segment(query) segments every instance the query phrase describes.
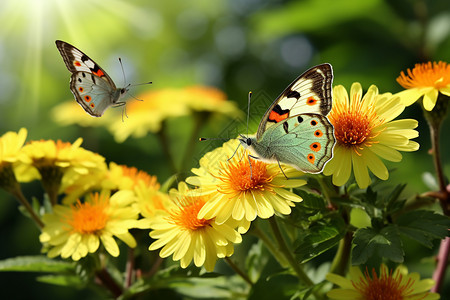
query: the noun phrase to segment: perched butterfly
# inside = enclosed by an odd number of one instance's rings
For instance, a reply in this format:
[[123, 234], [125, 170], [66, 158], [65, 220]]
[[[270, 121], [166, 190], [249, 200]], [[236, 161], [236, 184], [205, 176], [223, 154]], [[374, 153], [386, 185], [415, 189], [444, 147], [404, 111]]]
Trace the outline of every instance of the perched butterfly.
[[332, 158], [335, 141], [333, 126], [326, 117], [332, 107], [332, 87], [333, 72], [330, 64], [321, 64], [308, 70], [301, 75], [283, 91], [281, 95], [273, 102], [263, 117], [259, 125], [256, 137], [240, 135], [239, 141], [244, 147], [249, 149], [252, 153], [250, 157], [267, 162], [275, 162], [287, 164], [301, 171], [312, 173], [320, 173], [327, 162]]
[[110, 106], [116, 107], [125, 105], [125, 102], [120, 100], [127, 92], [129, 86], [122, 88], [117, 88], [113, 81], [105, 71], [96, 63], [80, 50], [73, 46], [63, 41], [57, 40], [56, 45], [68, 69], [71, 73], [70, 88], [76, 100], [87, 113], [94, 117], [98, 117], [102, 116], [105, 110]]

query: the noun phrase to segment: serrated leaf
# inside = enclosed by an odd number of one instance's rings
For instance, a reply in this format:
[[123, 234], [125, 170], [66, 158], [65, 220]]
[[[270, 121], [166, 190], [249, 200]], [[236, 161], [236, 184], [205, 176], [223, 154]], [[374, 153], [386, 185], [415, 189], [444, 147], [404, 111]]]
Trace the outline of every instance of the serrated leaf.
[[21, 257], [11, 258], [0, 261], [0, 271], [18, 271], [25, 272], [23, 271], [34, 272], [67, 272], [75, 270], [75, 265], [74, 263], [51, 259], [45, 256], [25, 256]]
[[433, 212], [431, 211], [420, 210], [416, 211], [412, 211], [404, 214], [397, 219], [395, 223], [398, 225], [398, 229], [401, 234], [410, 238], [429, 248], [433, 247], [432, 241], [436, 239], [442, 239], [449, 235], [448, 229], [450, 226], [450, 218]]
[[298, 190], [296, 191], [299, 196], [303, 198], [303, 201], [298, 205], [305, 207], [316, 210], [325, 210], [326, 208], [324, 199], [320, 196], [319, 195], [310, 193], [303, 190]]
[[339, 218], [336, 218], [325, 224], [321, 223], [311, 226], [306, 233], [306, 235], [298, 244], [295, 251], [297, 260], [300, 263], [304, 263], [321, 254], [329, 249], [338, 243], [344, 235], [346, 231], [346, 226], [343, 220]]
[[358, 229], [355, 234], [353, 241], [354, 247], [352, 251], [352, 265], [358, 265], [366, 263], [371, 256], [375, 255], [386, 258], [394, 262], [400, 263], [403, 262], [404, 253], [402, 243], [397, 230], [396, 226], [387, 226], [378, 231], [373, 228], [368, 228]]

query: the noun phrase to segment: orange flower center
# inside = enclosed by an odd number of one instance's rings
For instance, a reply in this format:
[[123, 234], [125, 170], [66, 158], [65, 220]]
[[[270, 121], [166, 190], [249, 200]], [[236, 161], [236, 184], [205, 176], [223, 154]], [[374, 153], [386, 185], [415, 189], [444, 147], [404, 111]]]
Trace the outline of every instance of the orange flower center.
[[402, 278], [403, 276], [398, 272], [394, 278], [392, 275], [392, 271], [388, 274], [386, 269], [380, 275], [380, 277], [378, 277], [374, 269], [372, 269], [372, 277], [370, 277], [367, 269], [365, 272], [365, 279], [362, 278], [357, 282], [352, 281], [353, 286], [364, 296], [364, 299], [371, 300], [402, 300], [413, 291], [412, 287], [415, 281], [411, 278], [407, 281], [402, 284]]
[[353, 149], [359, 156], [360, 154], [358, 150], [361, 150], [365, 147], [370, 147], [372, 143], [375, 143], [374, 139], [380, 132], [374, 133], [373, 129], [384, 122], [375, 112], [374, 105], [370, 105], [366, 108], [363, 109], [361, 100], [355, 98], [351, 103], [346, 102], [335, 102], [331, 111], [328, 117], [330, 121], [333, 125], [335, 130], [335, 136], [338, 142], [342, 145]]
[[227, 164], [221, 164], [221, 169], [218, 177], [222, 182], [219, 186], [218, 191], [224, 193], [237, 192], [256, 191], [254, 190], [261, 191], [267, 190], [272, 191], [271, 186], [271, 182], [276, 174], [270, 175], [267, 171], [267, 164], [261, 161], [250, 158], [251, 166], [248, 159], [242, 159], [239, 161], [233, 161]]
[[121, 166], [123, 175], [133, 180], [136, 185], [140, 180], [144, 182], [146, 186], [151, 187], [149, 186], [154, 186], [156, 190], [159, 189], [160, 186], [157, 180], [156, 176], [152, 176], [145, 172], [134, 167], [129, 167], [122, 165]]
[[77, 204], [72, 206], [72, 217], [69, 223], [74, 231], [83, 234], [96, 234], [105, 228], [108, 219], [108, 215], [106, 212], [108, 205], [107, 199], [104, 199], [97, 193], [93, 195], [92, 203], [89, 202], [82, 203], [78, 200]]
[[197, 217], [198, 213], [203, 206], [206, 202], [202, 197], [186, 196], [179, 200], [179, 209], [172, 211], [169, 218], [169, 222], [171, 222], [176, 225], [187, 230], [195, 230], [202, 229], [208, 226], [212, 221], [212, 219], [198, 219]]
[[407, 89], [412, 88], [429, 87], [433, 87], [439, 89], [444, 87], [450, 85], [450, 66], [445, 62], [439, 61], [438, 63], [434, 62], [433, 63], [429, 62], [428, 63], [416, 64], [413, 70], [407, 69], [407, 76], [402, 70], [399, 77], [397, 78], [397, 82], [403, 87]]

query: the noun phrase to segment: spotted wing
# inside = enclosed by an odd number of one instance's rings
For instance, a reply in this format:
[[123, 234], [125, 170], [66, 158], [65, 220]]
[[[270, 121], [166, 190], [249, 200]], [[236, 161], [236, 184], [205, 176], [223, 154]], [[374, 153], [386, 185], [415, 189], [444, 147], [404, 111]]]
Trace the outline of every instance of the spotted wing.
[[263, 143], [278, 161], [292, 166], [301, 171], [311, 173], [318, 173], [322, 171], [326, 163], [332, 158], [335, 139], [333, 132], [333, 126], [326, 117], [320, 114], [307, 113], [291, 117], [280, 122], [268, 128], [261, 140], [256, 143]]
[[91, 73], [96, 76], [107, 82], [113, 89], [117, 89], [113, 81], [105, 71], [96, 63], [80, 50], [70, 44], [63, 41], [57, 40], [55, 43], [62, 56], [67, 68], [71, 73], [80, 72], [84, 72]]
[[75, 97], [77, 102], [81, 105], [86, 112], [92, 116], [97, 117], [101, 117], [106, 109], [110, 106], [116, 104], [122, 94], [120, 89], [112, 88], [104, 79], [89, 72], [76, 72], [71, 75], [70, 88]]
[[290, 117], [305, 113], [314, 113], [326, 116], [332, 108], [332, 87], [333, 73], [331, 64], [326, 63], [311, 68], [306, 71], [290, 84], [272, 104], [266, 112], [258, 128], [257, 135], [257, 139], [261, 138], [264, 132], [269, 128], [285, 120]]

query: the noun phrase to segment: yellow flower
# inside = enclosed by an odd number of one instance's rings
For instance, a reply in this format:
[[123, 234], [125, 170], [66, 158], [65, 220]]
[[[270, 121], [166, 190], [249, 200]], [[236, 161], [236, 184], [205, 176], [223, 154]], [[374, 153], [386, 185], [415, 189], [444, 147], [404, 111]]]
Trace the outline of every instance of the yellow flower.
[[120, 191], [110, 196], [107, 194], [94, 194], [87, 198], [84, 203], [79, 201], [74, 205], [67, 206], [57, 205], [53, 207], [53, 212], [44, 215], [42, 219], [45, 225], [39, 239], [44, 245], [49, 247], [48, 256], [53, 257], [60, 256], [63, 258], [71, 257], [75, 262], [84, 257], [89, 253], [93, 253], [97, 251], [101, 242], [109, 254], [115, 257], [119, 256], [119, 248], [114, 238], [116, 237], [124, 242], [130, 247], [136, 247], [136, 242], [132, 235], [127, 231], [132, 228], [142, 228], [138, 220], [139, 211], [135, 203], [136, 200], [134, 194], [130, 191]]
[[31, 158], [31, 163], [22, 167], [18, 176], [20, 181], [30, 181], [36, 179], [41, 179], [44, 188], [49, 195], [53, 204], [56, 204], [56, 197], [60, 190], [64, 190], [65, 186], [81, 175], [87, 175], [90, 169], [101, 169], [104, 164], [104, 157], [80, 147], [83, 139], [79, 138], [73, 144], [60, 141], [46, 140], [36, 141], [32, 141], [23, 147], [22, 151]]
[[397, 82], [407, 90], [405, 90], [396, 94], [405, 105], [409, 106], [423, 96], [423, 105], [426, 111], [430, 111], [435, 107], [439, 92], [450, 97], [450, 66], [445, 62], [439, 62], [416, 64], [412, 70], [407, 69], [407, 75], [401, 70], [401, 75], [397, 78]]
[[147, 186], [151, 187], [157, 190], [159, 189], [160, 185], [157, 181], [156, 176], [152, 176], [145, 172], [134, 167], [130, 167], [123, 165], [118, 165], [112, 161], [109, 166], [109, 185], [113, 187], [113, 189], [128, 190], [132, 190], [137, 186], [139, 182], [143, 182]]
[[202, 86], [195, 86], [191, 87], [184, 88], [185, 95], [182, 99], [184, 100], [186, 105], [191, 109], [195, 111], [201, 111], [224, 114], [233, 117], [242, 116], [242, 111], [236, 106], [236, 102], [228, 101], [227, 100], [226, 94], [219, 90], [215, 88]]
[[304, 174], [291, 167], [282, 166], [285, 173], [289, 180], [285, 178], [277, 163], [270, 164], [257, 160], [251, 159], [251, 171], [248, 158], [248, 151], [240, 147], [232, 159], [228, 161], [239, 144], [238, 140], [232, 140], [225, 143], [220, 147], [206, 154], [200, 161], [200, 168], [191, 170], [196, 176], [186, 178], [188, 183], [199, 187], [199, 192], [205, 195], [210, 195], [210, 198], [200, 211], [198, 217], [207, 219], [216, 218], [216, 222], [221, 224], [230, 219], [244, 222], [240, 230], [241, 234], [246, 226], [258, 216], [262, 218], [269, 218], [276, 212], [283, 214], [290, 214], [295, 202], [301, 202], [302, 198], [286, 189], [300, 186], [305, 184], [305, 180], [293, 179]]
[[127, 105], [126, 111], [129, 118], [127, 118], [125, 122], [111, 122], [109, 129], [114, 136], [117, 142], [124, 142], [130, 135], [136, 138], [143, 137], [149, 132], [155, 133], [160, 131], [163, 121], [172, 117], [179, 117], [188, 114], [188, 110], [185, 104], [180, 98], [183, 97], [184, 90], [170, 89], [166, 89], [162, 90], [153, 90], [137, 96], [137, 99], [140, 99], [144, 101], [130, 101]]
[[160, 185], [157, 181], [156, 176], [152, 176], [147, 173], [136, 168], [117, 164], [112, 161], [109, 165], [109, 169], [105, 165], [96, 169], [89, 170], [89, 173], [82, 176], [74, 177], [75, 179], [69, 184], [64, 184], [66, 196], [64, 199], [63, 203], [68, 204], [72, 203], [81, 196], [89, 191], [98, 190], [107, 190], [111, 191], [122, 190], [134, 190], [142, 181], [143, 187], [151, 189], [158, 190]]
[[326, 279], [342, 288], [330, 290], [327, 295], [330, 299], [343, 300], [351, 299], [354, 300], [376, 300], [380, 299], [411, 300], [431, 300], [440, 299], [439, 294], [429, 292], [430, 288], [434, 285], [434, 281], [430, 279], [420, 280], [420, 275], [417, 273], [408, 274], [408, 270], [403, 266], [399, 266], [394, 271], [390, 270], [382, 263], [379, 275], [373, 269], [370, 277], [368, 270], [363, 274], [359, 268], [354, 266], [350, 268], [349, 279], [343, 277], [335, 274], [327, 274]]
[[71, 100], [62, 103], [54, 107], [52, 111], [52, 117], [55, 122], [63, 126], [75, 124], [85, 127], [104, 126], [116, 120], [116, 114], [110, 113], [106, 113], [100, 118], [96, 118], [91, 116], [87, 113], [84, 110], [75, 100]]
[[16, 189], [18, 184], [16, 178], [14, 171], [15, 167], [20, 163], [28, 163], [29, 159], [21, 150], [27, 136], [27, 131], [25, 128], [21, 128], [18, 133], [12, 132], [8, 132], [0, 137], [0, 187], [1, 187], [11, 192], [11, 191]]
[[418, 124], [417, 120], [409, 119], [398, 120], [392, 121], [404, 111], [405, 105], [399, 102], [398, 98], [388, 93], [380, 95], [376, 86], [372, 85], [362, 98], [362, 89], [360, 83], [354, 83], [351, 88], [349, 99], [346, 89], [342, 86], [335, 86], [333, 92], [333, 107], [328, 117], [334, 128], [337, 142], [334, 149], [334, 156], [325, 166], [323, 174], [327, 175], [333, 175], [333, 184], [339, 186], [343, 185], [349, 180], [352, 169], [357, 183], [360, 188], [366, 188], [371, 182], [368, 169], [376, 176], [385, 181], [389, 175], [387, 168], [379, 157], [389, 161], [398, 162], [402, 159], [401, 151], [416, 151], [419, 147], [419, 143], [409, 140], [418, 136], [418, 132], [414, 129]]
[[143, 182], [139, 182], [134, 190], [136, 194], [138, 200], [138, 204], [141, 214], [145, 217], [151, 219], [158, 211], [163, 210], [168, 212], [174, 207], [174, 203], [170, 199], [168, 194], [162, 192], [155, 186], [147, 185]]
[[234, 251], [233, 243], [240, 243], [242, 240], [242, 236], [226, 223], [218, 224], [212, 219], [197, 218], [198, 213], [210, 196], [200, 195], [189, 189], [185, 183], [181, 182], [178, 186], [178, 191], [170, 191], [175, 203], [170, 211], [161, 210], [159, 214], [155, 214], [150, 221], [150, 226], [152, 230], [149, 235], [156, 241], [151, 244], [149, 248], [150, 251], [162, 248], [159, 255], [164, 258], [173, 255], [173, 261], [180, 261], [181, 268], [185, 268], [190, 264], [192, 259], [197, 267], [204, 266], [207, 271], [213, 271], [217, 258], [222, 258], [231, 256]]

